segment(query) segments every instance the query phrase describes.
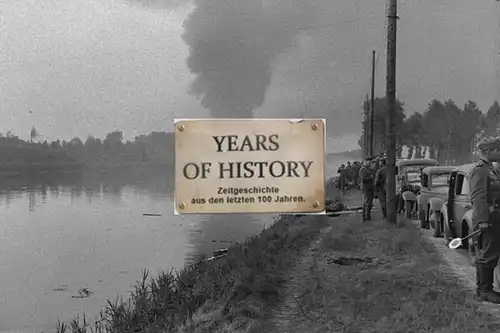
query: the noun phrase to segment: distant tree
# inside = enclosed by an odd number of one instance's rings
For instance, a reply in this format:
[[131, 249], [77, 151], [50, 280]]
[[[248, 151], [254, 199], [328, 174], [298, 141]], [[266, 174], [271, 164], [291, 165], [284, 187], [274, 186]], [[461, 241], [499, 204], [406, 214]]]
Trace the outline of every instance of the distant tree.
[[486, 137], [498, 136], [498, 132], [500, 121], [500, 105], [498, 101], [494, 101], [493, 105], [489, 108], [486, 114], [483, 118], [481, 124], [482, 129]]
[[68, 144], [73, 147], [75, 148], [79, 148], [83, 147], [83, 143], [80, 138], [76, 137], [72, 139], [71, 139]]
[[[374, 102], [374, 154], [377, 155], [385, 152], [386, 136], [386, 109], [387, 105], [386, 98], [385, 97], [381, 98], [376, 98]], [[403, 125], [405, 117], [405, 112], [403, 103], [397, 99], [396, 104], [396, 117], [395, 121], [396, 125], [396, 135], [398, 139], [403, 131]], [[363, 133], [358, 141], [360, 148], [364, 149], [364, 135]], [[363, 109], [370, 109], [370, 102], [365, 102]]]
[[401, 135], [401, 140], [402, 144], [409, 147], [408, 152], [408, 157], [406, 158], [411, 158], [413, 155], [414, 150], [415, 152], [415, 157], [418, 158], [422, 157], [421, 151], [421, 147], [423, 143], [422, 137], [423, 131], [423, 124], [424, 116], [420, 113], [416, 112], [404, 121], [402, 134]]
[[115, 131], [107, 134], [105, 139], [104, 142], [105, 145], [114, 146], [118, 144], [122, 144], [123, 142], [123, 133], [120, 131]]
[[462, 116], [462, 111], [453, 101], [449, 100], [443, 103], [442, 101], [434, 100], [429, 103], [428, 107], [423, 116], [423, 126], [422, 140], [426, 141], [426, 145], [429, 146], [429, 154], [431, 158], [435, 158], [442, 163], [453, 156], [453, 150], [456, 143], [455, 139], [460, 130], [460, 120]]
[[483, 118], [483, 114], [475, 102], [469, 100], [464, 106], [462, 116], [460, 120], [459, 130], [459, 134], [457, 138], [457, 144], [455, 147], [455, 154], [459, 162], [466, 162], [473, 158], [473, 154], [475, 146], [476, 136], [482, 131], [481, 125]]
[[54, 149], [59, 149], [61, 148], [61, 144], [59, 139], [57, 139], [57, 140], [50, 143], [50, 147]]

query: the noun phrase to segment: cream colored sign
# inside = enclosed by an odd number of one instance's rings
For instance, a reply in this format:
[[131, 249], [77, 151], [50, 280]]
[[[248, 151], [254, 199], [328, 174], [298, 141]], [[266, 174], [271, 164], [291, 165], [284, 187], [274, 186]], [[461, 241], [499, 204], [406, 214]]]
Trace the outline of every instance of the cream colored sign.
[[201, 119], [197, 120], [180, 120], [175, 122], [175, 195], [176, 213], [318, 213], [324, 211], [324, 163], [325, 123], [323, 119], [290, 120], [286, 119]]

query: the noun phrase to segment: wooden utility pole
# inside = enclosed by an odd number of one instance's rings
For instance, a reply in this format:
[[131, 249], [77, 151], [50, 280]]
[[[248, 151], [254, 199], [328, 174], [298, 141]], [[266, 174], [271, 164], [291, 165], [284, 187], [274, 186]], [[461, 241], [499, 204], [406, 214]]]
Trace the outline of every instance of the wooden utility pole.
[[397, 0], [390, 0], [389, 4], [388, 21], [388, 28], [387, 32], [388, 36], [387, 47], [387, 66], [386, 89], [387, 110], [386, 114], [387, 132], [387, 144], [386, 148], [387, 164], [387, 177], [386, 181], [387, 205], [387, 213], [386, 220], [391, 223], [397, 224], [397, 215], [396, 211], [397, 207], [396, 186], [396, 168], [395, 164], [396, 160], [396, 128], [395, 124], [396, 114], [396, 59], [397, 25]]
[[372, 55], [372, 71], [371, 92], [371, 100], [370, 107], [371, 105], [370, 120], [370, 156], [374, 156], [374, 122], [375, 114], [374, 116], [375, 100], [375, 50], [373, 50]]
[[363, 116], [362, 127], [363, 145], [362, 150], [363, 158], [366, 157], [367, 136], [367, 130], [366, 132], [367, 125], [366, 112], [365, 101], [363, 100], [362, 106], [363, 110], [362, 114]]

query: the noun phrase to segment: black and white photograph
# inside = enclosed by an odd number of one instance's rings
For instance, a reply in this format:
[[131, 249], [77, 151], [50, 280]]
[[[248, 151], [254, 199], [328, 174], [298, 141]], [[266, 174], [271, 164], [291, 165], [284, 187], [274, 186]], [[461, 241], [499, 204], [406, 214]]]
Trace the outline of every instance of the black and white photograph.
[[500, 332], [500, 0], [0, 0], [0, 333], [381, 333], [426, 332], [445, 333]]

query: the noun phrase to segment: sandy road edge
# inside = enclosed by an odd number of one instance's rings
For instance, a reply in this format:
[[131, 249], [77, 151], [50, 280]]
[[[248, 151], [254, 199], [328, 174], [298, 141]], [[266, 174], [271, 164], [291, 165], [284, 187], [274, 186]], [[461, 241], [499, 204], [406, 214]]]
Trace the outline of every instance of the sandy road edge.
[[491, 314], [500, 317], [500, 305], [493, 304], [474, 300], [474, 296], [476, 285], [476, 274], [475, 267], [471, 265], [469, 258], [458, 250], [452, 250], [448, 248], [443, 238], [436, 238], [432, 236], [432, 232], [426, 229], [422, 229], [419, 227], [420, 223], [418, 220], [411, 220], [415, 227], [420, 229], [423, 241], [432, 246], [435, 251], [442, 260], [443, 263], [440, 268], [444, 275], [448, 275], [452, 278], [456, 279], [456, 281], [467, 293], [466, 301], [476, 304], [480, 310], [486, 311]]

